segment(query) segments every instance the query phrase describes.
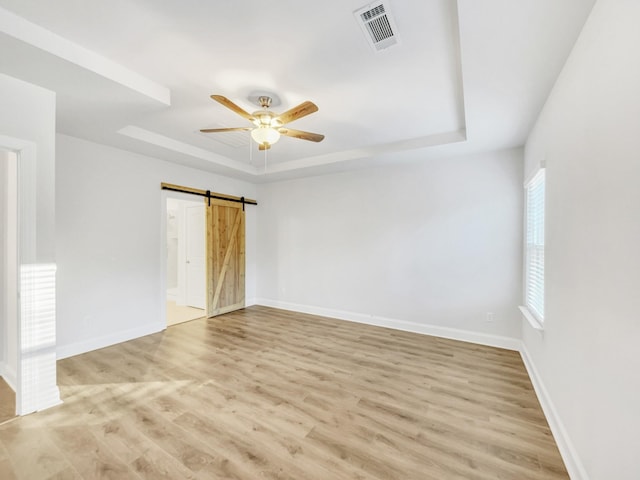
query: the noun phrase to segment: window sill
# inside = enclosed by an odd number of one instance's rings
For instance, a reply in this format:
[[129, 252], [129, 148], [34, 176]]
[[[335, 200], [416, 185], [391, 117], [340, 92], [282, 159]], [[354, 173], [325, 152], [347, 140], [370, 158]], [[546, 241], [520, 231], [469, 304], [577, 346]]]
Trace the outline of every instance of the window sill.
[[528, 322], [532, 328], [538, 331], [543, 331], [544, 327], [542, 323], [536, 318], [526, 306], [518, 306], [519, 309], [524, 317]]

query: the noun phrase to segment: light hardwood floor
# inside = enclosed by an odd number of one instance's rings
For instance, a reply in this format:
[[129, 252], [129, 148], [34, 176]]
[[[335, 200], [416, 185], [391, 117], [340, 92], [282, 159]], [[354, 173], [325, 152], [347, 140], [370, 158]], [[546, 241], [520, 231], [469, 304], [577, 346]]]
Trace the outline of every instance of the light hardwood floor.
[[64, 405], [0, 426], [0, 479], [143, 479], [287, 479], [291, 480], [374, 479], [518, 479], [567, 479], [568, 477], [519, 355], [515, 352], [260, 307], [253, 307], [209, 320], [202, 319], [170, 327], [167, 331], [58, 362], [58, 374]]
[[13, 390], [9, 386], [1, 376], [0, 379], [0, 424], [1, 424], [14, 417], [15, 417], [16, 406], [15, 401], [15, 394]]
[[167, 325], [169, 326], [201, 318], [205, 316], [205, 310], [203, 309], [195, 308], [187, 306], [177, 305], [175, 301], [166, 300], [166, 311]]

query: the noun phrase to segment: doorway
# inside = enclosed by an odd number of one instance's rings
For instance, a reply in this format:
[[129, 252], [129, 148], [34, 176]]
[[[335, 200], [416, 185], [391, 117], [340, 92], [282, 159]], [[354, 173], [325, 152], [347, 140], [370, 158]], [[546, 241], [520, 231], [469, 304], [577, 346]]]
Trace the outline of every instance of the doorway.
[[[258, 205], [256, 200], [162, 182], [161, 249], [162, 292], [169, 306], [198, 308], [198, 315], [208, 318], [244, 308], [245, 302], [245, 205]], [[197, 234], [190, 226], [191, 238], [187, 237], [186, 225], [198, 224]], [[172, 314], [167, 308], [165, 312], [168, 325], [173, 325]], [[189, 293], [184, 288], [190, 283], [196, 286]], [[204, 196], [204, 202], [192, 199]]]
[[12, 418], [16, 415], [16, 393], [18, 377], [18, 240], [17, 232], [18, 226], [17, 156], [14, 152], [0, 150], [0, 222], [2, 229], [0, 235], [0, 383], [0, 423]]
[[[1, 332], [4, 338], [0, 361], [3, 376], [15, 393], [15, 414], [24, 415], [60, 404], [60, 393], [56, 379], [56, 266], [51, 242], [41, 249], [39, 239], [53, 239], [52, 224], [43, 221], [42, 229], [38, 229], [40, 212], [53, 212], [53, 202], [42, 208], [37, 198], [50, 199], [53, 192], [52, 178], [40, 183], [38, 175], [38, 143], [0, 135], [0, 165], [8, 169], [2, 171], [12, 178], [4, 179], [0, 197], [7, 199], [10, 191], [12, 205], [1, 209], [8, 217], [0, 219], [3, 230], [0, 234], [3, 244], [0, 248], [0, 255], [7, 264], [3, 265], [0, 290], [4, 296], [0, 310], [0, 327], [7, 330]], [[50, 159], [46, 151], [42, 158], [45, 163]]]
[[173, 198], [166, 198], [166, 317], [168, 326], [200, 318], [205, 316], [206, 297], [205, 216], [205, 207], [203, 202]]

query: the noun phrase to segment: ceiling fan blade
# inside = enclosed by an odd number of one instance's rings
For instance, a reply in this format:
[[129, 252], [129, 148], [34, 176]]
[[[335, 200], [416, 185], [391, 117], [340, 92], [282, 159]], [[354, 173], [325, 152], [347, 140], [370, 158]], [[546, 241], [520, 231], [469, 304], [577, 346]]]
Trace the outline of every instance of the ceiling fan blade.
[[267, 150], [271, 148], [271, 145], [269, 144], [259, 144], [259, 149], [260, 151]]
[[253, 116], [237, 105], [230, 100], [223, 96], [219, 95], [211, 95], [211, 98], [226, 107], [243, 117], [252, 122], [256, 119]]
[[306, 101], [301, 104], [281, 114], [274, 119], [282, 123], [282, 125], [286, 124], [315, 112], [318, 111], [318, 107], [313, 103], [309, 101]]
[[229, 132], [234, 131], [248, 131], [252, 129], [251, 127], [234, 127], [232, 128], [216, 128], [204, 129], [200, 129], [200, 132], [205, 133]]
[[324, 139], [324, 135], [298, 130], [286, 128], [281, 128], [277, 130], [283, 135], [300, 139], [316, 142], [320, 142]]

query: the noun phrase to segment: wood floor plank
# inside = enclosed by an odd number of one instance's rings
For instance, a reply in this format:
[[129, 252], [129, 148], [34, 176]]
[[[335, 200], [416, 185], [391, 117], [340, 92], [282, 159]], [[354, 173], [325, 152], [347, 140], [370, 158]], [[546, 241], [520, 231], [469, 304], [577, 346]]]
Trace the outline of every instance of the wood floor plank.
[[9, 386], [1, 376], [0, 379], [0, 424], [10, 419], [15, 417], [16, 407], [16, 402], [15, 392]]
[[[93, 428], [92, 431], [104, 444], [108, 446], [115, 455], [124, 462], [140, 477], [146, 479], [193, 479], [197, 477], [177, 459], [163, 450], [131, 423], [121, 419], [115, 419]], [[131, 446], [136, 444], [137, 448], [132, 450]]]
[[63, 405], [0, 425], [0, 479], [93, 479], [98, 478], [169, 479], [388, 480], [473, 479], [566, 480], [568, 476], [519, 354], [500, 349], [262, 307], [253, 307], [210, 319], [200, 319], [170, 327], [163, 332], [58, 362], [58, 377]]
[[[105, 445], [95, 437], [91, 431], [82, 426], [53, 427], [49, 432], [50, 436], [64, 453], [68, 461], [82, 477], [87, 478], [118, 480], [137, 480], [141, 478]], [[78, 455], [79, 451], [91, 452], [91, 455]]]
[[6, 459], [0, 460], [0, 477], [4, 480], [15, 480], [19, 477], [17, 477], [10, 461], [7, 457]]
[[81, 480], [84, 478], [71, 466], [67, 468], [50, 476], [45, 480]]
[[19, 420], [0, 427], [0, 442], [7, 451], [10, 463], [15, 477], [19, 479], [43, 479], [67, 469], [70, 465], [62, 453], [48, 437], [47, 432], [40, 432], [29, 429], [20, 429]]

